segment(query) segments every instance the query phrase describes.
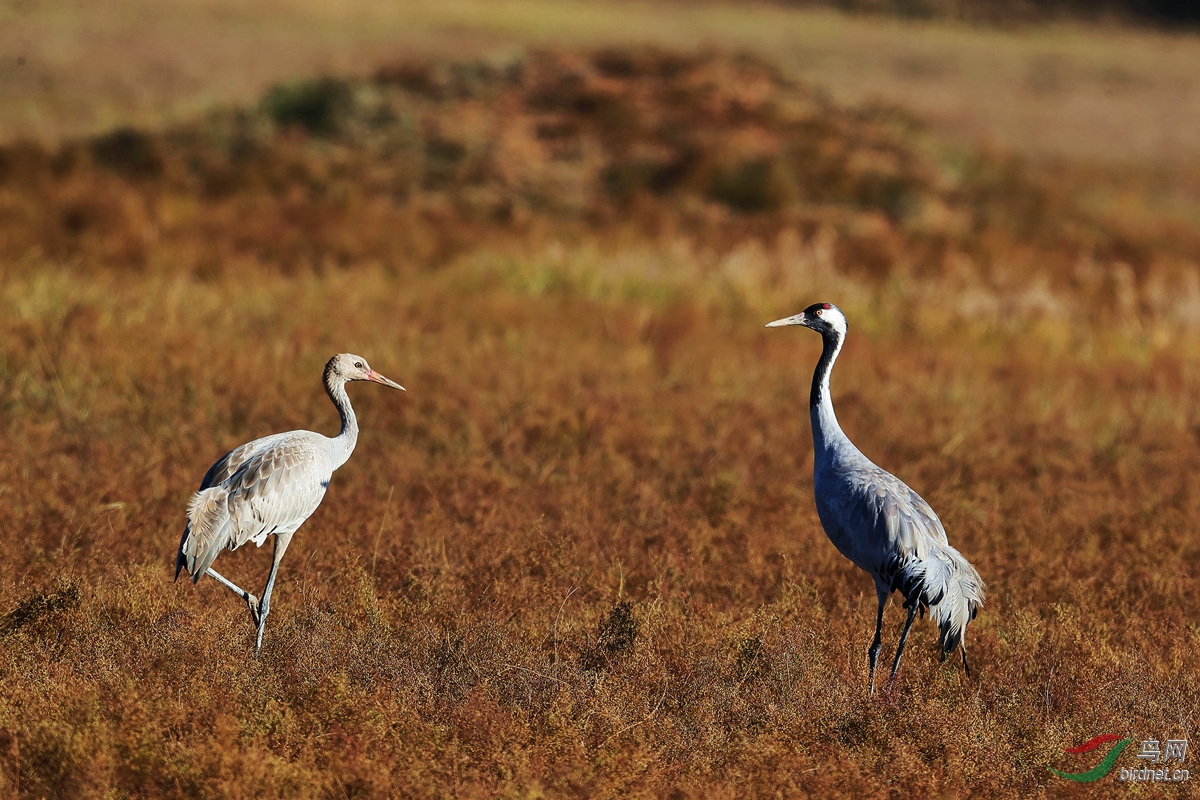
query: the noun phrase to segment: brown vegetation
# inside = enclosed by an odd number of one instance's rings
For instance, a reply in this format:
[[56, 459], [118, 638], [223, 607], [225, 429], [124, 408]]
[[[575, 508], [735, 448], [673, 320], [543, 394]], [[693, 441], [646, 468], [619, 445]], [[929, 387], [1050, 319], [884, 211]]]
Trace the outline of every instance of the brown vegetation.
[[[1079, 768], [1061, 749], [1101, 732], [1160, 739], [1194, 735], [1200, 630], [1195, 621], [1200, 420], [1195, 409], [1200, 246], [1194, 229], [1152, 212], [1132, 180], [1118, 204], [1095, 202], [1093, 177], [947, 150], [899, 111], [841, 107], [754, 58], [638, 49], [544, 53], [496, 62], [405, 62], [362, 82], [330, 80], [282, 86], [254, 108], [151, 134], [131, 128], [51, 151], [25, 144], [0, 151], [0, 543], [0, 782], [22, 796], [137, 796], [852, 795], [1024, 797], [1071, 792], [1044, 767]], [[870, 699], [863, 690], [874, 599], [869, 581], [832, 549], [813, 514], [806, 393], [817, 342], [760, 326], [817, 299], [838, 302], [853, 326], [832, 387], [844, 427], [866, 453], [920, 490], [990, 585], [989, 602], [970, 631], [975, 681], [935, 659], [936, 635], [927, 622], [915, 627], [896, 692]], [[246, 610], [218, 585], [169, 582], [185, 502], [208, 464], [229, 446], [272, 431], [334, 425], [317, 377], [329, 353], [358, 351], [411, 390], [403, 397], [352, 391], [364, 430], [358, 449], [285, 559], [260, 660]], [[265, 552], [221, 556], [232, 576], [260, 582]]]

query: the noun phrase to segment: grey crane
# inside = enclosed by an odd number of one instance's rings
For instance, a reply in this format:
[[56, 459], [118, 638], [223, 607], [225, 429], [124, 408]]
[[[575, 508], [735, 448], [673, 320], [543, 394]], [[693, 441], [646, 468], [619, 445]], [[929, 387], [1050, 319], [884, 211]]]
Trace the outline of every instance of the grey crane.
[[966, 675], [970, 677], [965, 645], [965, 629], [984, 602], [984, 584], [976, 569], [948, 541], [943, 525], [927, 502], [900, 480], [866, 458], [839, 427], [830, 396], [830, 373], [848, 332], [846, 318], [836, 306], [818, 302], [796, 315], [768, 323], [767, 327], [798, 325], [814, 330], [822, 336], [823, 348], [813, 377], [810, 395], [810, 416], [814, 446], [814, 491], [818, 516], [829, 539], [842, 554], [874, 579], [879, 604], [874, 639], [868, 650], [870, 692], [874, 693], [874, 675], [881, 642], [881, 631], [885, 606], [893, 590], [901, 592], [907, 614], [887, 686], [894, 683], [910, 628], [918, 611], [928, 612], [940, 631], [941, 660], [958, 647]]
[[[334, 471], [348, 460], [356, 444], [360, 429], [344, 385], [350, 381], [372, 381], [401, 391], [405, 388], [374, 371], [361, 356], [340, 353], [329, 360], [323, 373], [323, 384], [341, 419], [341, 432], [333, 438], [302, 429], [263, 437], [233, 449], [209, 468], [187, 509], [188, 521], [178, 549], [175, 579], [185, 567], [194, 583], [207, 573], [247, 602], [257, 631], [256, 653], [261, 651], [264, 630], [278, 568], [296, 530], [318, 508]], [[272, 533], [275, 537], [272, 563], [261, 601], [211, 568], [221, 550], [235, 549], [249, 541], [260, 547]]]

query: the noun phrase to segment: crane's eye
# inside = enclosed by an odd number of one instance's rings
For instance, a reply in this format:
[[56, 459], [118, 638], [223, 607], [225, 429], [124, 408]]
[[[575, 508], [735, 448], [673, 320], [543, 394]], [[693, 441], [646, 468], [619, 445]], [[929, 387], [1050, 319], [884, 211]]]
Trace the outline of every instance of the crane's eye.
[[821, 316], [823, 313], [823, 311], [819, 309], [815, 312], [817, 314], [815, 315]]
[[356, 361], [354, 365], [356, 368], [361, 369], [364, 367], [363, 362], [359, 361]]

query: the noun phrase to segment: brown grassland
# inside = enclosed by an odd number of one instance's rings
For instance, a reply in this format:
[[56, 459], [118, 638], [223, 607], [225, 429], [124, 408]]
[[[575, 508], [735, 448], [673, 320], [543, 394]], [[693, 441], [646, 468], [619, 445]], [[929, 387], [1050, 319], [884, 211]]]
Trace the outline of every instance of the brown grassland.
[[[1184, 787], [1068, 784], [1046, 768], [1083, 771], [1095, 763], [1061, 751], [1097, 734], [1196, 741], [1200, 667], [1200, 492], [1200, 232], [1184, 166], [1174, 184], [1159, 169], [1037, 162], [955, 144], [889, 105], [841, 103], [759, 53], [719, 48], [602, 47], [590, 43], [465, 59], [434, 53], [390, 59], [368, 77], [281, 83], [256, 102], [172, 124], [0, 147], [0, 792], [21, 797], [848, 796], [1183, 796]], [[919, 490], [990, 586], [987, 604], [968, 632], [975, 678], [937, 659], [934, 626], [917, 623], [894, 692], [866, 696], [866, 653], [875, 601], [870, 581], [830, 546], [813, 511], [807, 393], [818, 337], [761, 325], [823, 299], [843, 307], [852, 328], [832, 384], [841, 424], [865, 453]], [[270, 432], [337, 424], [317, 378], [326, 358], [356, 351], [410, 392], [351, 386], [363, 437], [284, 560], [260, 659], [246, 607], [213, 582], [170, 581], [185, 505], [207, 466], [229, 447]], [[217, 560], [224, 573], [258, 588], [268, 552], [248, 547]], [[884, 648], [895, 647], [901, 612], [889, 606]]]

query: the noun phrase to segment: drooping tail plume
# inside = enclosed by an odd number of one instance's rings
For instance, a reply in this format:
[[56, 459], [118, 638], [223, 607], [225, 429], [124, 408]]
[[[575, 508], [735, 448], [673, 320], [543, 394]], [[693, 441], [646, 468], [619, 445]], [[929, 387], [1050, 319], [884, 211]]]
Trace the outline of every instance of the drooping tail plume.
[[188, 506], [188, 522], [179, 546], [176, 565], [176, 580], [185, 566], [193, 582], [197, 582], [213, 562], [221, 550], [230, 542], [230, 520], [225, 501], [228, 492], [222, 487], [216, 486], [196, 493]]
[[892, 586], [906, 597], [905, 605], [918, 604], [923, 610], [927, 608], [931, 619], [940, 629], [939, 644], [942, 660], [957, 648], [961, 650], [963, 664], [969, 678], [970, 671], [965, 652], [965, 633], [967, 625], [974, 619], [985, 598], [985, 584], [976, 569], [952, 546], [933, 541], [927, 558], [910, 560], [896, 571]]

